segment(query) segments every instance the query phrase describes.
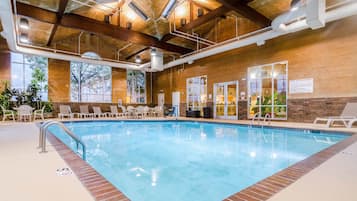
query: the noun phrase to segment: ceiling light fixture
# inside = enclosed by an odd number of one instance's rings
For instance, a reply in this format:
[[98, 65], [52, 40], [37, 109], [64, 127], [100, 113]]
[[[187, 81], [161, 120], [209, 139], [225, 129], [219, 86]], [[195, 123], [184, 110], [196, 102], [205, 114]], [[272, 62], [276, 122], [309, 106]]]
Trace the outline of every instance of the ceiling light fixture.
[[150, 51], [151, 56], [155, 56], [157, 53], [157, 52], [156, 48], [151, 48], [151, 53]]
[[19, 27], [23, 29], [27, 30], [31, 27], [29, 27], [29, 23], [28, 19], [24, 18], [20, 18]]
[[150, 19], [149, 18], [136, 4], [132, 1], [131, 1], [128, 6], [138, 15], [144, 20], [146, 21]]
[[180, 21], [181, 26], [182, 26], [186, 25], [187, 21], [186, 23], [186, 18], [181, 18]]
[[133, 12], [135, 11], [133, 11], [129, 9], [130, 10], [127, 10], [125, 14], [126, 16], [129, 20], [130, 21], [132, 21], [136, 19], [136, 14]]
[[187, 11], [186, 10], [186, 6], [185, 5], [181, 5], [179, 6], [175, 9], [175, 13], [177, 17], [182, 17], [186, 15]]
[[137, 63], [141, 63], [142, 61], [141, 57], [139, 56], [141, 55], [137, 55], [135, 58], [135, 62]]
[[177, 2], [177, 0], [169, 0], [169, 1], [165, 7], [164, 10], [161, 15], [163, 18], [167, 18], [170, 14], [175, 6]]
[[299, 6], [300, 6], [301, 0], [292, 0], [290, 4], [290, 11], [293, 12], [297, 10], [298, 10]]
[[29, 41], [28, 34], [24, 33], [21, 33], [19, 37], [20, 41], [20, 42], [25, 43], [29, 43]]
[[199, 17], [203, 16], [204, 12], [202, 8], [198, 8], [197, 11], [197, 17]]

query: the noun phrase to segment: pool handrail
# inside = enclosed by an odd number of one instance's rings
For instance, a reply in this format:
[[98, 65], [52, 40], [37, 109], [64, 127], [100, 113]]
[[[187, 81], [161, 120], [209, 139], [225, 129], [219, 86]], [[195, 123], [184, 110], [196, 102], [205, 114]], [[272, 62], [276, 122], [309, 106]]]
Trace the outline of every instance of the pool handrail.
[[53, 120], [51, 120], [44, 122], [40, 127], [40, 134], [39, 139], [40, 145], [39, 143], [39, 148], [41, 148], [41, 152], [39, 153], [46, 153], [46, 141], [48, 129], [49, 126], [53, 125], [57, 125], [64, 130], [66, 134], [70, 136], [72, 139], [76, 141], [76, 145], [77, 153], [78, 153], [79, 144], [81, 144], [82, 148], [82, 159], [85, 160], [86, 160], [86, 147], [82, 140], [80, 139], [71, 131], [61, 122]]

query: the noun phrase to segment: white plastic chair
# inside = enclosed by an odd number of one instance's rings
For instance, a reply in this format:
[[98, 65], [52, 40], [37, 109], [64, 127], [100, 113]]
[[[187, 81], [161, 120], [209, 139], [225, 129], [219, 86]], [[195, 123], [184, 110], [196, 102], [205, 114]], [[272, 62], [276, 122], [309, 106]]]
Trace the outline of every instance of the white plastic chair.
[[122, 113], [121, 111], [122, 115], [123, 116], [124, 116], [128, 118], [129, 114], [126, 108], [124, 107], [126, 106], [119, 106], [117, 107], [121, 108]]
[[27, 105], [22, 105], [17, 109], [18, 115], [18, 119], [21, 120], [27, 120], [31, 121], [32, 119], [32, 114], [33, 108], [31, 106]]
[[326, 122], [326, 127], [330, 127], [331, 126], [336, 122], [342, 122], [345, 127], [349, 127], [352, 126], [351, 123], [352, 122], [356, 119], [357, 119], [357, 103], [347, 103], [345, 106], [345, 107], [340, 116], [321, 117], [316, 118], [313, 123], [316, 124], [319, 122]]
[[124, 115], [122, 114], [124, 113], [119, 113], [118, 111], [118, 107], [114, 105], [111, 105], [110, 108], [111, 112], [107, 114], [111, 117], [115, 117], [117, 118]]
[[36, 117], [40, 117], [43, 121], [44, 119], [44, 110], [46, 106], [43, 106], [42, 109], [36, 110], [34, 112], [34, 118], [33, 116], [34, 120], [36, 120]]
[[89, 110], [88, 105], [80, 105], [80, 113], [78, 113], [78, 117], [81, 118], [89, 117], [93, 118], [94, 116], [94, 114], [89, 112]]
[[9, 110], [5, 109], [2, 105], [0, 105], [2, 110], [3, 116], [3, 117], [2, 121], [4, 122], [6, 118], [11, 117], [14, 122], [15, 120], [15, 114], [13, 110]]
[[60, 105], [60, 113], [58, 114], [58, 118], [59, 118], [63, 119], [64, 117], [73, 118], [73, 112], [72, 114], [71, 109], [69, 105]]
[[94, 117], [99, 117], [97, 118], [103, 117], [107, 117], [107, 113], [103, 113], [101, 110], [101, 108], [97, 106], [93, 106], [92, 108], [93, 108]]

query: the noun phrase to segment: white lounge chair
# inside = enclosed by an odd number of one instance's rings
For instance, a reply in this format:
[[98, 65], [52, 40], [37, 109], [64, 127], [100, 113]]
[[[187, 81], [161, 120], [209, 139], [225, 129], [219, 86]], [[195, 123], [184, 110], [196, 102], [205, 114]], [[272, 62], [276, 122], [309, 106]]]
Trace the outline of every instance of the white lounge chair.
[[135, 117], [137, 118], [141, 117], [142, 119], [145, 115], [145, 113], [144, 106], [137, 106], [135, 112]]
[[107, 117], [107, 113], [103, 113], [101, 110], [101, 108], [97, 106], [93, 106], [92, 109], [93, 107], [93, 111], [94, 117], [102, 118], [100, 117]]
[[78, 117], [81, 118], [87, 118], [85, 117], [93, 118], [94, 116], [94, 114], [89, 112], [89, 110], [88, 105], [80, 105], [80, 113], [78, 113]]
[[44, 110], [46, 106], [43, 106], [42, 109], [36, 110], [34, 112], [34, 118], [33, 116], [34, 120], [36, 120], [36, 117], [40, 117], [43, 121], [44, 119]]
[[326, 122], [326, 126], [328, 127], [332, 126], [335, 122], [342, 122], [345, 127], [349, 127], [350, 125], [352, 126], [351, 122], [355, 120], [357, 117], [357, 103], [347, 103], [345, 107], [340, 116], [321, 117], [319, 117], [314, 120], [314, 124], [316, 124], [319, 122]]
[[357, 117], [349, 121], [348, 128], [352, 128], [354, 123], [357, 123]]
[[111, 117], [115, 117], [117, 118], [124, 115], [122, 114], [124, 113], [119, 113], [118, 108], [117, 106], [113, 105], [111, 105], [110, 108], [111, 112], [107, 114]]
[[69, 105], [60, 105], [60, 113], [58, 114], [58, 118], [59, 118], [63, 119], [64, 117], [73, 118], [73, 112], [72, 114], [71, 109]]
[[128, 117], [136, 117], [137, 115], [136, 116], [136, 111], [135, 107], [131, 106], [127, 106], [127, 109]]
[[15, 120], [15, 112], [13, 110], [9, 110], [5, 109], [1, 104], [0, 106], [2, 110], [3, 116], [3, 117], [2, 121], [4, 122], [6, 118], [11, 117], [14, 122]]
[[121, 108], [122, 113], [121, 111], [122, 115], [123, 116], [128, 118], [129, 114], [130, 113], [126, 110], [125, 106], [119, 106], [117, 107]]

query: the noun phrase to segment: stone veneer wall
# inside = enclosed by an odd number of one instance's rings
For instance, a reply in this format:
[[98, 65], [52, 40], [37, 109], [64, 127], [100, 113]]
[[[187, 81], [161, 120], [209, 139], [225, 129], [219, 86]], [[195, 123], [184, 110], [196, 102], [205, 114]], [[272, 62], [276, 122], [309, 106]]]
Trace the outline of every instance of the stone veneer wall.
[[[346, 104], [350, 102], [357, 102], [357, 97], [335, 97], [331, 98], [316, 98], [294, 99], [288, 99], [288, 121], [293, 122], [299, 122], [312, 123], [316, 117], [336, 116], [340, 116]], [[248, 102], [245, 100], [240, 100], [238, 103], [238, 120], [248, 120], [247, 116]], [[186, 107], [186, 103], [180, 103], [180, 115], [185, 116]], [[208, 101], [207, 106], [211, 108], [211, 115], [213, 118], [213, 103]], [[172, 106], [168, 104], [164, 105], [168, 107]]]

